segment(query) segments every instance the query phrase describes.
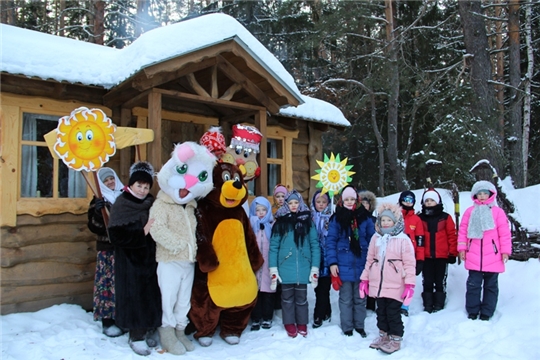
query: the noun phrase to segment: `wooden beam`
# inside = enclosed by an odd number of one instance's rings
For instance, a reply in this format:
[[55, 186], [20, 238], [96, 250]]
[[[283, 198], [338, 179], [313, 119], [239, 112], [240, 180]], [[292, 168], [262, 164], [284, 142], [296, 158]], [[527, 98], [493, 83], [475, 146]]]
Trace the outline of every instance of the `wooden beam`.
[[20, 108], [16, 106], [9, 106], [3, 103], [0, 112], [0, 138], [2, 145], [0, 148], [0, 197], [1, 201], [0, 208], [0, 226], [16, 226], [16, 209], [19, 190], [19, 182], [20, 174], [17, 170], [19, 169], [19, 152], [20, 147], [19, 142], [20, 134], [19, 127], [23, 120], [19, 118]]
[[271, 74], [245, 50], [242, 46], [235, 42], [233, 49], [233, 53], [241, 58], [245, 59], [247, 66], [254, 71], [258, 73], [266, 79], [271, 85], [274, 90], [277, 94], [286, 98], [291, 105], [296, 106], [300, 104], [294, 95], [274, 77], [275, 76]]
[[281, 107], [277, 104], [270, 98], [258, 87], [235, 67], [222, 56], [218, 55], [218, 66], [223, 73], [227, 77], [234, 82], [241, 84], [244, 90], [262, 104], [272, 113], [278, 113]]
[[230, 87], [225, 91], [225, 92], [220, 98], [220, 99], [225, 100], [231, 100], [235, 93], [239, 91], [242, 87], [240, 84], [236, 83], [235, 83]]
[[[123, 181], [125, 185], [129, 176], [129, 169], [131, 165], [131, 148], [124, 148], [126, 149], [119, 150], [120, 154], [120, 172], [119, 176]], [[132, 114], [131, 109], [127, 108], [121, 108], [120, 121], [121, 126], [126, 127], [130, 125], [131, 119]]]
[[259, 160], [259, 164], [261, 171], [260, 177], [257, 179], [256, 186], [256, 193], [265, 196], [269, 196], [268, 189], [268, 180], [267, 157], [267, 120], [266, 111], [260, 110], [255, 116], [255, 125], [259, 130], [262, 133], [263, 137], [259, 146], [260, 147]]
[[206, 104], [211, 105], [221, 106], [227, 108], [233, 108], [245, 110], [266, 110], [264, 107], [253, 105], [222, 100], [220, 99], [214, 99], [210, 97], [203, 97], [196, 95], [176, 91], [161, 89], [153, 89], [154, 92], [159, 93], [165, 96], [173, 97], [186, 100], [198, 102]]
[[220, 122], [232, 122], [236, 123], [241, 122], [242, 119], [245, 119], [250, 118], [256, 115], [260, 111], [245, 111], [247, 112], [237, 113], [232, 115], [226, 116], [220, 118]]
[[131, 109], [134, 107], [138, 106], [142, 106], [142, 104], [146, 103], [150, 90], [145, 90], [147, 91], [144, 91], [127, 101], [122, 105], [122, 108]]
[[199, 95], [205, 97], [212, 97], [208, 93], [198, 82], [195, 77], [193, 73], [190, 73], [186, 75], [186, 77], [192, 89]]
[[[216, 117], [212, 117], [194, 114], [181, 112], [173, 112], [165, 110], [162, 110], [162, 120], [176, 121], [183, 122], [187, 122], [197, 124], [201, 124], [207, 126], [218, 126], [220, 120]], [[149, 111], [145, 108], [137, 107], [133, 109], [133, 115], [143, 117], [148, 117]]]
[[212, 68], [212, 73], [211, 77], [212, 81], [211, 80], [212, 86], [211, 94], [212, 98], [218, 98], [218, 92], [217, 73], [217, 65], [214, 65]]
[[157, 87], [166, 83], [177, 79], [186, 75], [187, 74], [202, 70], [214, 65], [218, 62], [215, 57], [203, 59], [199, 61], [186, 64], [174, 72], [162, 70], [163, 72], [155, 73], [150, 77], [146, 77], [152, 75], [148, 72], [143, 72], [133, 80], [132, 85], [136, 90], [142, 91]]
[[[149, 95], [148, 102], [148, 109], [149, 113], [148, 120], [148, 128], [154, 131], [156, 141], [148, 145], [148, 161], [154, 166], [154, 170], [158, 172], [162, 164], [161, 153], [161, 148], [162, 130], [161, 123], [162, 119], [161, 115], [162, 109], [162, 94], [153, 90]], [[153, 188], [157, 190], [157, 187]]]
[[[146, 144], [141, 144], [140, 146], [139, 144], [140, 160], [142, 161], [146, 161], [148, 157], [147, 146]], [[137, 128], [147, 128], [148, 126], [148, 118], [145, 116], [137, 116]]]

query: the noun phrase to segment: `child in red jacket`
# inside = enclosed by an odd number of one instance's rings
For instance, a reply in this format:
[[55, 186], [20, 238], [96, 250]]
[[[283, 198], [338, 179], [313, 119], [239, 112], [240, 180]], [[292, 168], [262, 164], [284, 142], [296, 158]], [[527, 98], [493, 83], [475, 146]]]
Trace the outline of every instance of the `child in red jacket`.
[[[416, 275], [420, 274], [422, 270], [424, 261], [424, 230], [422, 222], [419, 216], [415, 214], [414, 207], [416, 199], [415, 198], [415, 194], [411, 191], [408, 190], [401, 193], [399, 199], [399, 204], [401, 207], [405, 226], [404, 228], [404, 232], [411, 240], [415, 250], [416, 266]], [[401, 313], [406, 316], [408, 316], [409, 305], [402, 304]]]
[[425, 235], [424, 248], [424, 263], [422, 271], [423, 275], [423, 291], [422, 296], [423, 300], [424, 310], [430, 313], [438, 311], [444, 308], [446, 296], [446, 281], [448, 268], [448, 264], [454, 264], [458, 255], [457, 248], [457, 235], [454, 221], [450, 215], [443, 211], [442, 199], [439, 193], [433, 188], [429, 188], [424, 193], [422, 197], [422, 211], [419, 216], [422, 221]]

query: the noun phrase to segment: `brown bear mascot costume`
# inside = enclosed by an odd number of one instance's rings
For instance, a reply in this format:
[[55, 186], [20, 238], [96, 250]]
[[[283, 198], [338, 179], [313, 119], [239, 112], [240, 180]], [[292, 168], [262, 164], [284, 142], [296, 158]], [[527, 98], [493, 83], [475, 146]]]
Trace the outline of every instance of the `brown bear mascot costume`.
[[258, 288], [255, 273], [263, 264], [263, 259], [259, 249], [247, 215], [242, 206], [249, 196], [239, 168], [232, 164], [220, 162], [214, 167], [213, 174], [214, 189], [203, 199], [198, 202], [197, 217], [197, 262], [193, 287], [189, 317], [197, 331], [194, 336], [202, 346], [210, 346], [218, 324], [221, 328], [220, 335], [230, 345], [238, 344], [241, 333], [247, 326], [251, 312], [255, 305]]

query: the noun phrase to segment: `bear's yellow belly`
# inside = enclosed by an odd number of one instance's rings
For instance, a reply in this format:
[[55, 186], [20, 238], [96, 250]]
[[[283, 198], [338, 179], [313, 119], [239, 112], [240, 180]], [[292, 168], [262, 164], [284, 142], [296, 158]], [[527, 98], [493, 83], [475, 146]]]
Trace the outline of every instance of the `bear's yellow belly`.
[[219, 307], [228, 308], [246, 305], [254, 301], [257, 295], [258, 288], [256, 278], [251, 266], [247, 251], [242, 223], [238, 220], [234, 219], [228, 219], [221, 222], [215, 230], [212, 241], [212, 244], [218, 259], [219, 265], [216, 270], [208, 273], [208, 288], [210, 296], [214, 303]]

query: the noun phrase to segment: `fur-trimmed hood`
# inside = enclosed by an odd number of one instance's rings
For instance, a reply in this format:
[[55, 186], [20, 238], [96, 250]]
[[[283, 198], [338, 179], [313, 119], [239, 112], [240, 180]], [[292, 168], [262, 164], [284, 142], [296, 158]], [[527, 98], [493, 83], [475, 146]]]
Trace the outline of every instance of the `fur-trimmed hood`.
[[481, 190], [489, 190], [492, 194], [484, 203], [486, 204], [491, 203], [494, 201], [497, 195], [497, 190], [494, 184], [488, 181], [482, 180], [477, 182], [472, 187], [470, 196], [474, 203], [479, 203], [479, 202], [476, 197], [476, 194]]
[[381, 230], [380, 224], [381, 218], [381, 214], [387, 210], [391, 211], [394, 216], [396, 220], [394, 228], [389, 235], [395, 235], [404, 230], [404, 220], [400, 205], [389, 203], [381, 203], [377, 209], [377, 220], [375, 226], [377, 233], [384, 235], [384, 234]]
[[358, 192], [358, 201], [360, 202], [365, 199], [369, 201], [370, 205], [369, 213], [373, 213], [377, 207], [377, 199], [374, 193], [370, 191], [365, 190]]

